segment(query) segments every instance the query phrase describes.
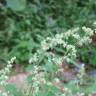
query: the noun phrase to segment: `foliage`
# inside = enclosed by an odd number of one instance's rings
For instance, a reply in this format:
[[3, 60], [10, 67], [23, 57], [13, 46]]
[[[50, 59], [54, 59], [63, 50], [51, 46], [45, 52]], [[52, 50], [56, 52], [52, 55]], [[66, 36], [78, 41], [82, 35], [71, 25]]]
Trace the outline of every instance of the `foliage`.
[[[94, 36], [94, 31], [90, 28], [88, 28], [84, 26], [85, 27], [79, 28], [79, 27], [72, 29], [69, 30], [63, 33], [59, 33], [57, 34], [53, 37], [48, 37], [45, 39], [40, 43], [41, 47], [35, 52], [29, 61], [30, 65], [32, 62], [32, 65], [27, 68], [27, 70], [30, 69], [31, 67], [31, 71], [29, 70], [29, 75], [27, 78], [26, 86], [22, 86], [24, 87], [18, 91], [18, 90], [19, 89], [14, 86], [6, 83], [8, 76], [6, 76], [7, 72], [10, 72], [10, 68], [12, 67], [12, 64], [11, 67], [9, 65], [14, 62], [15, 57], [10, 60], [12, 61], [8, 61], [9, 66], [5, 68], [0, 71], [1, 75], [1, 85], [7, 90], [5, 90], [5, 94], [8, 96], [12, 94], [14, 96], [19, 96], [17, 95], [24, 96], [38, 96], [42, 95], [49, 96], [63, 96], [61, 95], [68, 96], [74, 96], [74, 94], [77, 94], [76, 96], [78, 96], [78, 91], [79, 92], [80, 92], [79, 94], [85, 94], [85, 91], [82, 91], [80, 85], [85, 84], [85, 80], [84, 77], [86, 76], [85, 71], [84, 65], [83, 64], [80, 68], [76, 63], [74, 63], [75, 58], [76, 60], [76, 53], [79, 47], [83, 46], [83, 44], [88, 45], [86, 44], [91, 43], [92, 39], [90, 38], [93, 34]], [[67, 84], [67, 87], [59, 85], [59, 84], [63, 83], [57, 78], [57, 74], [62, 65], [63, 60], [67, 61], [67, 62], [75, 64], [75, 66], [79, 67], [80, 69], [77, 75], [77, 78], [75, 83], [71, 83], [77, 85], [77, 86], [73, 91], [71, 88], [67, 88], [68, 86]], [[56, 50], [56, 48], [60, 48], [60, 46], [63, 51], [60, 50]], [[41, 61], [41, 57], [43, 54], [44, 56]], [[1, 91], [1, 95], [4, 94], [4, 92]], [[63, 52], [62, 55], [58, 55], [61, 53], [59, 52]], [[91, 90], [90, 88], [86, 90]], [[69, 82], [69, 86], [71, 85]], [[43, 65], [40, 64], [44, 63], [43, 64]], [[57, 82], [57, 86], [56, 84]], [[94, 87], [93, 85], [92, 87]], [[74, 92], [75, 90], [75, 93]]]
[[[87, 64], [91, 64], [95, 66], [96, 64], [96, 52], [95, 47], [94, 47], [91, 45], [87, 47], [83, 47], [83, 48], [79, 50], [79, 55], [81, 59], [81, 61], [86, 63]], [[82, 50], [83, 50], [83, 51], [82, 52]]]
[[[30, 75], [26, 78], [26, 82], [25, 86], [22, 87], [22, 89], [18, 88], [16, 85], [10, 84], [5, 81], [6, 79], [6, 78], [2, 80], [6, 83], [2, 83], [2, 87], [6, 89], [2, 90], [4, 89], [1, 90], [0, 88], [0, 96], [43, 96], [41, 95], [48, 96], [83, 96], [81, 95], [85, 96], [89, 96], [87, 95], [90, 94], [94, 92], [96, 92], [95, 85], [96, 87], [96, 81], [94, 77], [94, 80], [90, 78], [89, 80], [89, 75], [87, 79], [86, 78], [85, 79], [86, 75], [84, 71], [84, 66], [82, 66], [78, 75], [80, 76], [80, 79], [76, 80], [71, 81], [67, 84], [63, 84], [59, 79], [59, 78], [56, 77], [56, 70], [54, 75], [52, 73], [50, 74], [53, 75], [53, 78], [50, 80], [49, 78], [51, 77], [47, 78], [45, 77], [49, 75], [47, 74], [51, 72], [48, 72], [44, 67], [45, 66], [41, 66], [31, 65], [30, 68], [26, 68], [28, 69], [26, 70], [30, 72]], [[11, 63], [13, 63], [15, 59], [15, 57], [14, 57], [9, 61], [8, 62], [12, 67]], [[0, 71], [1, 74], [1, 72], [7, 68], [7, 70], [9, 70], [10, 73], [10, 68], [6, 67]], [[2, 73], [3, 77], [6, 77], [6, 72], [8, 71], [5, 71], [5, 73]], [[82, 85], [84, 84], [88, 84], [86, 86]], [[84, 82], [81, 81], [83, 80]], [[79, 80], [79, 82], [77, 81]], [[1, 80], [0, 82], [1, 84]], [[32, 70], [29, 70], [30, 69]]]
[[[78, 56], [85, 63], [91, 63], [95, 65], [96, 63], [96, 52], [95, 48], [92, 43], [92, 38], [91, 38], [96, 32], [96, 22], [93, 21], [96, 19], [96, 1], [94, 0], [6, 0], [2, 1], [2, 0], [0, 2], [0, 61], [5, 61], [12, 57], [10, 61], [6, 62], [8, 63], [6, 67], [4, 69], [0, 70], [0, 87], [4, 88], [0, 90], [0, 96], [85, 96], [89, 94], [89, 93], [96, 92], [95, 88], [96, 84], [96, 80], [87, 75], [85, 71], [85, 64], [78, 65], [75, 61], [76, 61]], [[12, 63], [20, 63], [24, 64], [28, 63], [28, 68], [26, 68], [26, 71], [28, 71], [28, 76], [25, 81], [26, 81], [25, 87], [24, 85], [23, 88], [19, 89], [18, 86], [7, 83], [9, 76], [8, 76], [11, 71], [12, 65]], [[76, 68], [80, 68], [78, 70], [77, 77], [72, 80], [66, 84], [60, 81], [59, 77], [58, 79], [58, 74], [60, 70], [64, 70], [62, 66], [63, 61], [66, 61], [68, 65], [69, 64], [74, 64]], [[90, 43], [91, 46], [87, 45]], [[14, 62], [15, 58], [17, 60]], [[12, 56], [16, 56], [16, 58], [14, 57]]]
[[61, 28], [65, 28], [65, 30], [70, 28], [76, 26], [86, 25], [89, 26], [95, 18], [95, 11], [96, 7], [95, 6], [96, 4], [94, 0], [84, 0], [86, 1], [77, 0], [71, 1], [73, 0], [66, 0], [68, 1], [62, 0], [58, 1], [50, 0], [44, 1], [46, 0], [15, 0], [9, 1], [11, 0], [5, 0], [5, 2], [3, 5], [1, 2], [0, 11], [0, 53], [0, 59], [4, 61], [9, 58], [13, 56], [16, 56], [18, 59], [17, 63], [21, 62], [22, 63], [23, 63], [28, 60], [28, 59], [36, 50], [36, 49], [40, 47], [40, 42], [49, 35], [49, 37], [57, 33], [60, 33]]

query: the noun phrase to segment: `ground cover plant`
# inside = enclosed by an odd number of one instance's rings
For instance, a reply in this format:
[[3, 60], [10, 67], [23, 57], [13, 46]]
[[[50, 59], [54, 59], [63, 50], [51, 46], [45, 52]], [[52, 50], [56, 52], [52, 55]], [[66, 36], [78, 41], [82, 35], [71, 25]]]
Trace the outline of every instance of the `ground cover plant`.
[[0, 0], [0, 70], [0, 96], [95, 96], [96, 94], [95, 86], [96, 86], [96, 57], [96, 11], [95, 13], [96, 5], [96, 1], [94, 0], [37, 0]]

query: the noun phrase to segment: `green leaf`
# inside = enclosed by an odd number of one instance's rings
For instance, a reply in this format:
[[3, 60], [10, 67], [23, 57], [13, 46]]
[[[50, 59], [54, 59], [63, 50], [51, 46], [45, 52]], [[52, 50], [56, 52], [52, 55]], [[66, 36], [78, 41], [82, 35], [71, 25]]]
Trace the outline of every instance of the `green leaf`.
[[51, 89], [52, 93], [55, 94], [60, 92], [59, 88], [58, 88], [54, 86], [52, 86]]
[[52, 62], [50, 61], [51, 62], [48, 61], [45, 66], [45, 67], [47, 71], [52, 72], [54, 71], [54, 66]]
[[45, 85], [43, 86], [45, 90], [45, 93], [47, 93], [43, 96], [55, 96], [56, 93], [57, 95], [60, 91], [58, 88], [52, 85]]
[[27, 73], [28, 72], [32, 71], [34, 67], [32, 66], [34, 65], [28, 65], [26, 69]]
[[70, 82], [66, 85], [65, 85], [68, 89], [72, 90], [73, 94], [74, 93], [80, 92], [80, 87], [76, 86], [75, 82]]
[[90, 60], [90, 63], [94, 65], [96, 65], [96, 57], [94, 57], [94, 58]]
[[88, 93], [96, 92], [96, 83], [93, 83], [93, 84], [86, 88], [85, 92]]
[[57, 71], [58, 67], [54, 62], [53, 63], [50, 57], [48, 61], [47, 60], [45, 65], [46, 66], [44, 66], [47, 71], [53, 73], [56, 71]]
[[6, 0], [7, 2], [7, 6], [13, 10], [16, 11], [20, 11], [24, 9], [26, 5], [26, 0]]
[[11, 84], [7, 84], [5, 87], [5, 89], [11, 93], [12, 95], [17, 96], [23, 96], [23, 93], [19, 90], [17, 89], [15, 85]]
[[26, 80], [29, 82], [27, 83], [32, 83], [32, 76], [28, 76]]

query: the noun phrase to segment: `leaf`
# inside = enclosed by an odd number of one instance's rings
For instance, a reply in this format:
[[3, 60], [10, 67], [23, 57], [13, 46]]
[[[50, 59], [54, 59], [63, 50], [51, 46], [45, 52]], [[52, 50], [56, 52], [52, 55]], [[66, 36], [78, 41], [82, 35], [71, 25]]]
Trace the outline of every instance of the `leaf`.
[[47, 60], [45, 65], [46, 66], [44, 66], [47, 71], [53, 73], [56, 71], [57, 71], [58, 67], [58, 66], [49, 59], [48, 62]]
[[26, 5], [26, 0], [6, 0], [7, 4], [7, 8], [8, 7], [15, 11], [20, 11], [24, 9]]
[[17, 89], [15, 85], [11, 84], [7, 84], [5, 87], [5, 89], [11, 93], [12, 95], [17, 96], [23, 96], [23, 93], [19, 90]]
[[26, 80], [27, 80], [28, 83], [32, 83], [33, 79], [32, 80], [32, 76], [28, 76]]
[[52, 93], [55, 94], [60, 92], [59, 88], [58, 88], [54, 86], [52, 86], [51, 89]]
[[75, 82], [70, 82], [66, 85], [65, 85], [68, 89], [72, 90], [73, 94], [74, 93], [80, 92], [80, 87], [76, 86]]
[[26, 69], [27, 73], [28, 72], [32, 71], [34, 67], [32, 66], [34, 65], [28, 65]]
[[85, 92], [88, 93], [96, 92], [96, 83], [93, 83], [93, 84], [86, 88]]
[[54, 71], [54, 67], [52, 62], [50, 61], [51, 62], [48, 61], [45, 66], [45, 67], [47, 71], [52, 72]]
[[96, 65], [96, 57], [94, 57], [94, 58], [90, 60], [90, 63], [94, 65]]
[[46, 95], [43, 96], [55, 96], [56, 93], [57, 95], [60, 91], [58, 88], [52, 85], [46, 85], [42, 86], [44, 87]]

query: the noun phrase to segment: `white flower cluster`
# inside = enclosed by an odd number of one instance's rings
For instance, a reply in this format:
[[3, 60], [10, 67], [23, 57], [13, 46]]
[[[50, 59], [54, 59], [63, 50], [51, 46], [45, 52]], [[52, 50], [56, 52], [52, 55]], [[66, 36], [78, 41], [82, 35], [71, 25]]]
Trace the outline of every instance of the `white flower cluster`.
[[8, 93], [6, 92], [2, 92], [0, 89], [0, 96], [8, 96]]
[[0, 91], [0, 96], [12, 96], [14, 95], [10, 94], [9, 90], [8, 92], [3, 92], [1, 89]]
[[[56, 46], [61, 45], [64, 49], [65, 50], [66, 50], [64, 54], [64, 58], [65, 56], [69, 58], [67, 59], [72, 58], [76, 58], [76, 52], [77, 52], [76, 48], [78, 45], [81, 46], [84, 44], [90, 43], [92, 40], [90, 37], [94, 34], [93, 30], [90, 28], [88, 28], [84, 26], [85, 27], [82, 27], [83, 32], [84, 31], [82, 36], [80, 32], [79, 33], [80, 29], [79, 27], [78, 27], [71, 30], [69, 30], [60, 34], [56, 34], [52, 39], [51, 37], [45, 38], [47, 39], [41, 42], [41, 46], [44, 51], [46, 51], [50, 49], [54, 49], [54, 47], [58, 47]], [[74, 40], [74, 42], [71, 42], [71, 40]]]
[[34, 56], [29, 59], [29, 64], [34, 63], [38, 61], [38, 54], [36, 53], [33, 55]]
[[6, 81], [8, 78], [7, 74], [11, 73], [10, 72], [10, 68], [12, 67], [12, 64], [16, 58], [17, 57], [12, 57], [14, 58], [11, 58], [10, 62], [9, 60], [7, 65], [4, 69], [0, 70], [0, 85], [3, 85], [1, 86], [6, 85], [7, 82]]
[[52, 61], [56, 64], [59, 65], [57, 64], [62, 64], [62, 63], [64, 59], [65, 58], [59, 57], [55, 57], [51, 59], [53, 60]]
[[[16, 58], [17, 57], [12, 57], [14, 58], [11, 58], [10, 62], [9, 60], [7, 65], [4, 69], [0, 70], [0, 87], [2, 87], [6, 85], [7, 83], [8, 75], [10, 72], [10, 70], [12, 66], [12, 64]], [[3, 92], [1, 89], [0, 91], [0, 96], [12, 96], [14, 95], [9, 95], [9, 92]]]
[[74, 96], [85, 96], [85, 93], [81, 93], [79, 92]]
[[[78, 45], [79, 43], [78, 42], [82, 43], [82, 46], [84, 42], [85, 43], [89, 41], [89, 44], [91, 39], [90, 38], [94, 33], [92, 29], [90, 28], [88, 28], [84, 26], [85, 27], [82, 27], [83, 32], [84, 30], [84, 35], [82, 36], [81, 37], [79, 33], [81, 33], [77, 31], [79, 31], [79, 28], [78, 27], [71, 30], [69, 30], [60, 34], [56, 34], [55, 36], [51, 38], [52, 37], [47, 37], [47, 39], [45, 39], [45, 40], [41, 42], [41, 45], [42, 49], [46, 51], [47, 50], [51, 48], [54, 48], [55, 45], [56, 47], [59, 43], [59, 45], [63, 45], [63, 47], [65, 47], [69, 46], [70, 42], [70, 36], [73, 40], [76, 39], [75, 41]], [[74, 45], [73, 43], [72, 45]]]
[[79, 39], [78, 43], [81, 47], [83, 44], [90, 43], [92, 42], [92, 39], [90, 37], [94, 35], [94, 31], [90, 28], [83, 26], [82, 29], [84, 32], [85, 33], [83, 37]]
[[90, 28], [84, 26], [82, 27], [83, 31], [87, 34], [85, 35], [92, 36], [94, 34], [93, 30]]
[[31, 86], [33, 90], [33, 96], [37, 96], [36, 95], [39, 90], [39, 87], [40, 85], [43, 86], [41, 85], [46, 83], [45, 77], [45, 73], [43, 72], [41, 72], [39, 71], [44, 69], [39, 66], [34, 66], [32, 72], [32, 86]]
[[[87, 44], [91, 42], [92, 41], [91, 37], [94, 33], [94, 31], [90, 28], [88, 28], [84, 26], [83, 28], [82, 26], [82, 30], [78, 27], [77, 27], [73, 29], [71, 29], [67, 31], [63, 32], [63, 29], [62, 32], [57, 34], [53, 37], [48, 37], [44, 40], [41, 42], [41, 49], [38, 51], [41, 51], [44, 55], [44, 53], [48, 53], [45, 55], [48, 55], [49, 57], [51, 51], [51, 53], [53, 52], [50, 50], [56, 50], [54, 49], [60, 46], [62, 46], [63, 50], [64, 56], [63, 56], [56, 60], [56, 58], [57, 58], [57, 54], [55, 52], [53, 57], [52, 60], [55, 60], [58, 62], [59, 61], [64, 59], [65, 57], [67, 61], [70, 61], [70, 59], [75, 58], [76, 58], [77, 51], [77, 47], [80, 46], [84, 45], [82, 44]], [[35, 61], [37, 61], [37, 57], [38, 55], [42, 56], [40, 54], [36, 55], [38, 54], [34, 54], [34, 56], [28, 61], [32, 61], [30, 63], [33, 61], [37, 62]], [[82, 33], [81, 31], [83, 31], [83, 35]], [[48, 51], [49, 49], [50, 51]], [[47, 54], [49, 53], [49, 55]]]
[[14, 58], [13, 56], [9, 62], [8, 60], [8, 64], [11, 66], [12, 66], [12, 62], [13, 64], [16, 59], [15, 55]]

